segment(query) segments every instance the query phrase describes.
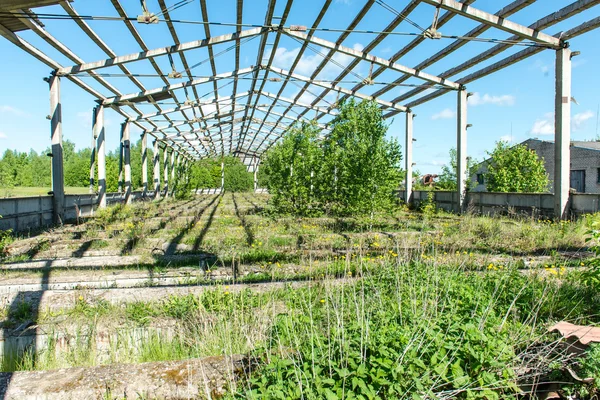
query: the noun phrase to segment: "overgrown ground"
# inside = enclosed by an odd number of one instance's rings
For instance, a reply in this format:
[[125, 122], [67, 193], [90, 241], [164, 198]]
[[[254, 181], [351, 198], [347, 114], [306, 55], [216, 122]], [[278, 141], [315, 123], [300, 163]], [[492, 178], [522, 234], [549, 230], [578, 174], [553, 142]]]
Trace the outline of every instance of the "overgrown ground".
[[[0, 197], [12, 197], [35, 196], [46, 196], [51, 189], [47, 187], [0, 187]], [[89, 193], [89, 187], [65, 187], [65, 194], [85, 194]]]
[[[599, 292], [581, 278], [593, 260], [585, 238], [594, 217], [560, 223], [531, 219], [512, 219], [411, 212], [403, 209], [369, 218], [302, 218], [271, 216], [265, 196], [229, 193], [223, 196], [205, 196], [182, 201], [168, 200], [107, 209], [87, 222], [19, 238], [5, 247], [0, 286], [5, 303], [0, 315], [5, 336], [33, 333], [45, 336], [36, 353], [14, 351], [5, 339], [3, 370], [52, 369], [61, 367], [168, 360], [217, 355], [247, 354], [250, 368], [230, 386], [228, 396], [242, 398], [509, 398], [532, 382], [560, 382], [565, 394], [591, 395], [594, 389], [562, 375], [566, 364], [584, 374], [598, 374], [598, 363], [571, 361], [558, 337], [546, 331], [554, 322], [565, 320], [580, 324], [600, 323]], [[536, 390], [557, 390], [549, 385], [541, 385]]]

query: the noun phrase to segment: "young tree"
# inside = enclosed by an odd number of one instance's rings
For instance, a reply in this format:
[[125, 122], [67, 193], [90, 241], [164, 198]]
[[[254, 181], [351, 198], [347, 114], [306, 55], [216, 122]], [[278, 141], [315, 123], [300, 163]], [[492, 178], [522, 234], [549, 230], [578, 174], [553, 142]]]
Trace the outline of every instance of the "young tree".
[[403, 176], [400, 166], [401, 156], [399, 143], [385, 138], [387, 127], [384, 123], [381, 110], [375, 102], [365, 101], [358, 103], [352, 100], [339, 106], [339, 115], [330, 123], [331, 133], [322, 139], [320, 130], [315, 124], [302, 124], [291, 127], [281, 141], [268, 152], [262, 164], [262, 172], [268, 176], [268, 188], [273, 197], [273, 205], [280, 211], [303, 215], [317, 211], [331, 212], [338, 215], [359, 214], [368, 214], [391, 205], [396, 199], [394, 192], [398, 187]]
[[[439, 175], [438, 180], [435, 184], [436, 189], [452, 191], [457, 191], [457, 177], [456, 173], [457, 167], [457, 152], [455, 148], [451, 148], [449, 152], [450, 163], [442, 166], [442, 173]], [[475, 170], [475, 168], [478, 164], [476, 160], [468, 158], [467, 161], [467, 169], [466, 178], [467, 190], [472, 189], [473, 184], [470, 178]]]
[[394, 191], [398, 189], [402, 178], [400, 146], [396, 140], [387, 140], [385, 136], [387, 132], [382, 113], [377, 103], [370, 101], [356, 102], [352, 100], [340, 104], [338, 116], [330, 124], [332, 131], [323, 144], [324, 155], [322, 164], [325, 171], [323, 175], [326, 180], [324, 188], [326, 207], [338, 214], [365, 214], [388, 207], [395, 201]]
[[262, 172], [269, 177], [268, 182], [269, 191], [273, 196], [273, 205], [280, 211], [304, 215], [317, 209], [319, 196], [317, 192], [322, 186], [318, 180], [319, 174], [322, 150], [320, 149], [318, 141], [319, 129], [313, 124], [302, 123], [292, 126], [280, 142], [268, 151], [262, 165]]
[[518, 145], [510, 147], [508, 143], [500, 141], [496, 143], [496, 148], [489, 154], [491, 158], [488, 168], [488, 172], [484, 175], [488, 191], [495, 192], [514, 192], [537, 193], [547, 191], [548, 182], [548, 175], [545, 169], [543, 158], [539, 158], [535, 151], [529, 149], [524, 145]]

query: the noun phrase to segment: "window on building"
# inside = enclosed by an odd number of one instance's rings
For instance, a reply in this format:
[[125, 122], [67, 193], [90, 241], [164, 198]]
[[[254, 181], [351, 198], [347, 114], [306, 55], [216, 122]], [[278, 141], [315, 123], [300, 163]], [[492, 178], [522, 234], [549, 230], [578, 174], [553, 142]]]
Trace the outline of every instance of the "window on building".
[[598, 168], [597, 171], [597, 183], [599, 183], [600, 185], [600, 168]]
[[[478, 174], [477, 175], [477, 183], [481, 185], [485, 184], [484, 183], [484, 175], [480, 173]], [[600, 172], [600, 167], [599, 169], [599, 174]]]

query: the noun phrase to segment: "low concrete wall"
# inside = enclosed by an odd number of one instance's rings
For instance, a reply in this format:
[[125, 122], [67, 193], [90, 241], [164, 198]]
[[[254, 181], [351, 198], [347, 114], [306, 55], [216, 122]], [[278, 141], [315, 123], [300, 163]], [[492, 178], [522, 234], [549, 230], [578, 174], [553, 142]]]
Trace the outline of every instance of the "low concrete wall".
[[52, 200], [52, 196], [39, 196], [35, 197], [26, 197], [4, 198], [0, 199], [0, 226], [0, 230], [7, 230], [11, 229], [15, 231], [19, 231], [38, 228], [38, 227], [50, 225], [52, 222], [52, 213], [53, 207]]
[[[21, 231], [33, 230], [52, 225], [53, 207], [52, 196], [37, 196], [35, 197], [26, 197], [0, 198], [0, 230], [12, 230], [16, 232]], [[65, 221], [74, 221], [78, 219], [93, 216], [98, 204], [98, 197], [96, 193], [89, 194], [65, 195], [65, 213], [64, 217]], [[119, 204], [124, 202], [124, 194], [120, 193], [107, 193], [107, 205]], [[140, 191], [132, 193], [132, 201], [152, 200], [154, 194], [152, 191], [145, 194]]]
[[571, 209], [574, 214], [579, 215], [586, 214], [595, 213], [600, 211], [600, 194], [571, 194]]
[[[511, 213], [552, 218], [554, 213], [554, 196], [550, 193], [533, 194], [529, 193], [503, 193], [481, 192], [469, 192], [466, 199], [469, 211], [484, 215], [507, 214]], [[413, 204], [418, 207], [432, 195], [437, 208], [449, 211], [455, 211], [458, 200], [457, 192], [439, 191], [413, 191]], [[600, 194], [570, 194], [570, 213], [574, 216], [593, 213], [600, 211]], [[404, 192], [399, 192], [399, 197], [405, 201]]]

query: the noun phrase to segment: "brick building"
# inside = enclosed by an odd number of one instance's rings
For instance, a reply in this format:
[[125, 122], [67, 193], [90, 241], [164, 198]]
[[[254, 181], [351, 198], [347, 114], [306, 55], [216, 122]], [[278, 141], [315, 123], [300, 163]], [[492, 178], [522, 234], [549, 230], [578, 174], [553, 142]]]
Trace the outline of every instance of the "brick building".
[[[570, 180], [571, 188], [580, 193], [587, 193], [600, 194], [600, 142], [594, 141], [571, 141], [571, 168]], [[549, 177], [548, 191], [553, 193], [554, 165], [554, 142], [535, 139], [529, 139], [521, 143], [536, 152], [539, 157], [544, 159], [545, 167]], [[486, 191], [485, 179], [484, 175], [487, 171], [487, 166], [491, 159], [488, 159], [479, 164], [471, 178], [473, 190], [471, 191], [480, 192]]]

